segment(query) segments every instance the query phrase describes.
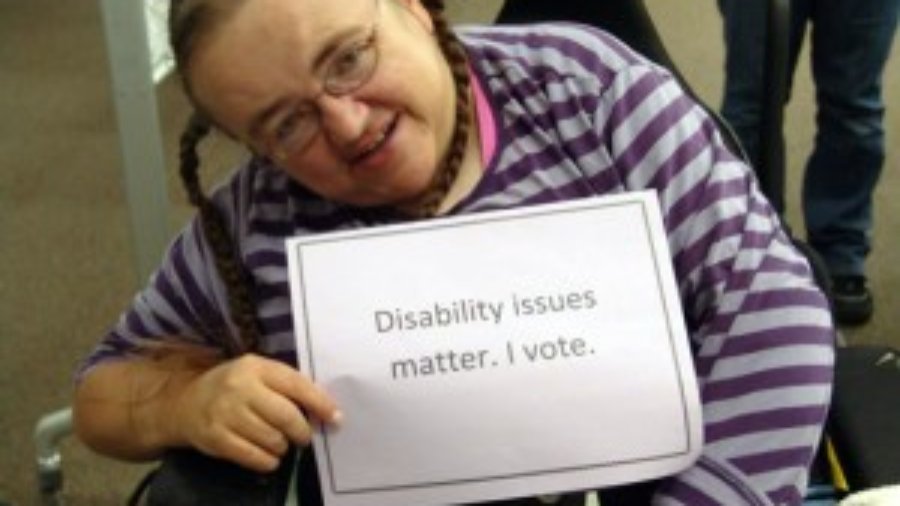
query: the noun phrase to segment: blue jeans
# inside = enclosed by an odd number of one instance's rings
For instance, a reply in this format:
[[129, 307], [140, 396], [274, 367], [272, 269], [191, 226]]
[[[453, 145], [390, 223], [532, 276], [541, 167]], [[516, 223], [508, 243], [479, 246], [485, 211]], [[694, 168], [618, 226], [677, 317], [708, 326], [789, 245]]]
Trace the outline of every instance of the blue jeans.
[[[885, 148], [883, 122], [882, 75], [897, 25], [900, 0], [792, 0], [792, 21], [790, 43], [790, 75], [795, 69], [806, 28], [811, 27], [812, 73], [816, 88], [817, 111], [815, 145], [804, 170], [802, 202], [809, 244], [821, 254], [832, 275], [864, 274], [864, 261], [870, 250], [873, 193], [883, 165]], [[722, 114], [732, 125], [755, 164], [759, 146], [760, 106], [762, 102], [766, 2], [762, 0], [718, 0], [725, 24], [726, 52], [726, 81]], [[776, 197], [774, 203], [780, 212], [782, 204]]]

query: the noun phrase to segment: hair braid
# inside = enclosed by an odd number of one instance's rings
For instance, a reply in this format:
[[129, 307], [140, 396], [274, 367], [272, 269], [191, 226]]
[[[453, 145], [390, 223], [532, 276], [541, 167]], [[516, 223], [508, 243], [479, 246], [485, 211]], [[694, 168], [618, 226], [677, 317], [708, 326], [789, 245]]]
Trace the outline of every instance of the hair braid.
[[211, 128], [209, 122], [195, 112], [191, 117], [180, 139], [180, 175], [189, 200], [199, 210], [201, 226], [214, 255], [216, 268], [226, 287], [230, 315], [239, 331], [240, 343], [237, 347], [229, 340], [223, 338], [225, 347], [230, 355], [235, 356], [245, 352], [256, 351], [260, 342], [260, 328], [248, 275], [238, 259], [233, 242], [228, 232], [223, 216], [208, 197], [204, 193], [198, 175], [198, 169], [200, 164], [197, 148], [198, 144], [209, 132]]
[[429, 12], [434, 23], [437, 41], [441, 50], [448, 62], [454, 82], [456, 95], [455, 124], [447, 154], [434, 178], [431, 188], [424, 197], [418, 214], [422, 217], [433, 217], [439, 206], [457, 177], [465, 154], [471, 123], [469, 111], [470, 104], [468, 60], [464, 47], [451, 28], [444, 15], [444, 0], [424, 0], [423, 4]]

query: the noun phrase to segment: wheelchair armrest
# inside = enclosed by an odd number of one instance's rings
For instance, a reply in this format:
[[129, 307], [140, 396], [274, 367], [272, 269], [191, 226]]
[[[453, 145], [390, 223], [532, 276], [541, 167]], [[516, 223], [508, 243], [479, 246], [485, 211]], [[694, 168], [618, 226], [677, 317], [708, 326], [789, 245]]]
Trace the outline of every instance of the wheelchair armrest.
[[47, 414], [41, 417], [35, 426], [34, 437], [36, 452], [37, 479], [41, 497], [46, 505], [58, 505], [62, 502], [57, 496], [63, 486], [62, 459], [58, 446], [61, 439], [71, 434], [73, 430], [72, 412], [71, 408], [65, 408]]

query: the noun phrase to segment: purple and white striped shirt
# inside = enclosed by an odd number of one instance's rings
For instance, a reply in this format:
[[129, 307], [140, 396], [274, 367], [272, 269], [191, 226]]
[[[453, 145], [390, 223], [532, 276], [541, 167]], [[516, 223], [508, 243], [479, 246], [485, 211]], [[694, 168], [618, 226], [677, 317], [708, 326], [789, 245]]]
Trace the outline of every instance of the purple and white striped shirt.
[[[695, 357], [704, 409], [705, 445], [702, 457], [692, 468], [663, 482], [653, 502], [659, 505], [799, 504], [806, 486], [808, 469], [821, 434], [830, 396], [833, 355], [833, 331], [825, 300], [812, 281], [807, 263], [793, 247], [747, 166], [727, 151], [712, 120], [680, 88], [670, 74], [637, 55], [606, 33], [575, 25], [547, 24], [528, 27], [472, 27], [461, 30], [472, 68], [489, 101], [496, 124], [496, 151], [476, 189], [450, 212], [460, 214], [653, 188], [659, 196]], [[288, 176], [253, 159], [213, 194], [215, 202], [224, 212], [244, 262], [257, 286], [258, 309], [264, 332], [263, 353], [295, 364], [284, 241], [287, 236], [375, 225], [397, 219], [389, 213], [363, 212], [319, 199], [299, 187]], [[197, 343], [213, 344], [212, 336], [234, 336], [223, 288], [199, 225], [194, 221], [176, 238], [158, 272], [84, 364], [81, 374], [94, 365], [135, 352], [141, 344], [173, 335]]]

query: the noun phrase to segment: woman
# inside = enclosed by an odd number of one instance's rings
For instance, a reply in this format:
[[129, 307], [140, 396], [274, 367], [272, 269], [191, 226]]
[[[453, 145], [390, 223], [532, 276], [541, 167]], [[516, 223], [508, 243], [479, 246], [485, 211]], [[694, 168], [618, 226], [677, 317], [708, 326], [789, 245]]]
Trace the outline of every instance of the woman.
[[[794, 251], [745, 165], [728, 153], [711, 122], [666, 73], [602, 32], [573, 25], [470, 29], [455, 37], [441, 17], [442, 3], [416, 0], [232, 0], [177, 0], [172, 3], [171, 38], [181, 76], [197, 112], [182, 140], [182, 177], [199, 215], [174, 242], [158, 273], [89, 358], [81, 372], [74, 407], [80, 437], [100, 452], [126, 459], [154, 459], [170, 448], [188, 447], [260, 472], [274, 470], [291, 445], [310, 441], [310, 419], [337, 424], [342, 416], [332, 400], [296, 370], [283, 241], [288, 236], [505, 208], [651, 188], [659, 195], [696, 359], [704, 407], [706, 447], [697, 465], [677, 476], [645, 486], [656, 504], [799, 504], [825, 416], [831, 383], [832, 333], [825, 301], [811, 281], [805, 261]], [[249, 147], [254, 156], [207, 200], [197, 179], [196, 144], [212, 126]]]

